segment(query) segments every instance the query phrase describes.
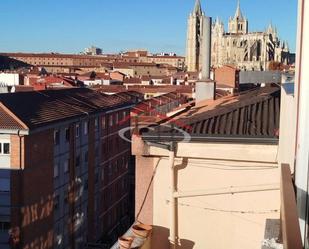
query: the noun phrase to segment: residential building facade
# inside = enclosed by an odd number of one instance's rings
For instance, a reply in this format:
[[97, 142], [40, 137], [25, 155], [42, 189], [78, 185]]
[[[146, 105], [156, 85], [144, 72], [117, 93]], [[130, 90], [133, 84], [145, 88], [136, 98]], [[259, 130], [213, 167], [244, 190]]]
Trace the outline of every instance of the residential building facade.
[[162, 125], [141, 129], [138, 135], [133, 137], [133, 152], [136, 156], [136, 214], [140, 222], [153, 225], [152, 248], [181, 248], [185, 249], [198, 248], [245, 248], [261, 249], [265, 236], [265, 229], [274, 221], [279, 222], [280, 214], [280, 167], [277, 160], [278, 140], [277, 133], [279, 125], [280, 89], [276, 87], [267, 87], [243, 94], [225, 97], [215, 100], [208, 100], [173, 116], [169, 121], [159, 123]]
[[132, 161], [130, 144], [118, 135], [119, 130], [130, 127], [130, 111], [137, 98], [126, 94], [121, 94], [108, 96], [91, 90], [83, 89], [60, 90], [7, 94], [0, 95], [1, 130], [0, 139], [0, 193], [1, 197], [0, 210], [0, 222], [1, 226], [0, 239], [0, 248], [22, 248], [26, 249], [39, 248], [84, 248], [89, 243], [99, 243], [108, 247], [114, 243], [119, 235], [128, 229], [134, 219], [134, 182], [134, 161]]

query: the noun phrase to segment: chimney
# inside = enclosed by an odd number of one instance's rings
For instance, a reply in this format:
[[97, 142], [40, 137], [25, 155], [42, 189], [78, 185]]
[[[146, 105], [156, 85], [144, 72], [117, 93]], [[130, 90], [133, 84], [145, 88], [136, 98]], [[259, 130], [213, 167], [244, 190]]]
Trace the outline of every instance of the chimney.
[[211, 47], [212, 31], [211, 33], [212, 27], [212, 18], [210, 17], [205, 16], [202, 23], [203, 27], [202, 28], [202, 45], [201, 49], [202, 63], [202, 67], [200, 79], [204, 80], [205, 79], [210, 79], [211, 56]]
[[209, 100], [214, 100], [216, 95], [216, 82], [210, 79], [211, 56], [211, 35], [212, 19], [211, 17], [207, 17], [205, 16], [202, 23], [203, 27], [202, 28], [203, 33], [202, 34], [202, 46], [201, 51], [202, 55], [202, 69], [199, 76], [199, 80], [196, 83], [195, 95], [196, 97], [196, 104], [197, 104], [202, 101]]
[[215, 100], [216, 92], [216, 83], [213, 81], [209, 80], [207, 81], [200, 81], [196, 82], [195, 92], [196, 100], [196, 104], [198, 104], [200, 102], [207, 100]]

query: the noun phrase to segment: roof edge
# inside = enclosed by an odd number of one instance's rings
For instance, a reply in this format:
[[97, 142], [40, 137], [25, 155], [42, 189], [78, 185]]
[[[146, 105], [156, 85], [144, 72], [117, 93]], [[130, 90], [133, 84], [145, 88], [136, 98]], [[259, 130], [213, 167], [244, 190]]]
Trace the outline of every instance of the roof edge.
[[21, 120], [12, 112], [1, 102], [0, 103], [0, 107], [2, 107], [6, 113], [10, 116], [17, 122], [26, 130], [29, 130], [29, 127]]

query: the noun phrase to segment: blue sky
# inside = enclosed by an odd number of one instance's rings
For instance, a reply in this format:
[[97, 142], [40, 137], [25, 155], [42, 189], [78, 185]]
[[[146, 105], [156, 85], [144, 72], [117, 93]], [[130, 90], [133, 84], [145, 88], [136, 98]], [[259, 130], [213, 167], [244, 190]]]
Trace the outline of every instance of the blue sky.
[[[187, 18], [194, 5], [195, 0], [0, 0], [0, 21], [1, 25], [0, 52], [59, 52], [76, 53], [91, 45], [95, 45], [102, 48], [104, 52], [118, 52], [124, 50], [140, 48], [147, 49], [153, 52], [175, 52], [179, 54], [185, 54], [186, 29]], [[295, 50], [297, 7], [297, 0], [241, 0], [242, 12], [249, 20], [249, 31], [263, 31], [271, 21], [277, 27], [281, 38], [289, 42], [291, 50]], [[227, 25], [228, 17], [234, 14], [236, 8], [237, 0], [201, 0], [203, 8], [207, 15], [214, 17], [219, 16]]]

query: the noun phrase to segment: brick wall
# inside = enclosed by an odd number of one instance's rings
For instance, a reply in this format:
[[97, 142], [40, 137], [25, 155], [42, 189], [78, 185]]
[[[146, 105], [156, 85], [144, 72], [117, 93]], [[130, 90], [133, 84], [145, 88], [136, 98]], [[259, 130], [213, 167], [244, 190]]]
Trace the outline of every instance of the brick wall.
[[96, 217], [94, 216], [95, 188], [95, 126], [94, 119], [91, 119], [89, 124], [88, 145], [88, 198], [88, 240], [91, 242], [95, 242], [95, 227], [94, 220]]
[[22, 245], [24, 249], [41, 248], [52, 248], [53, 244], [53, 131], [50, 130], [45, 131], [33, 134], [24, 138], [24, 169], [22, 173], [21, 190], [21, 198], [20, 202], [21, 206], [21, 226]]
[[238, 73], [237, 69], [230, 66], [222, 66], [224, 67], [216, 68], [215, 71], [215, 80], [218, 85], [225, 85], [233, 88], [237, 88], [238, 86]]

